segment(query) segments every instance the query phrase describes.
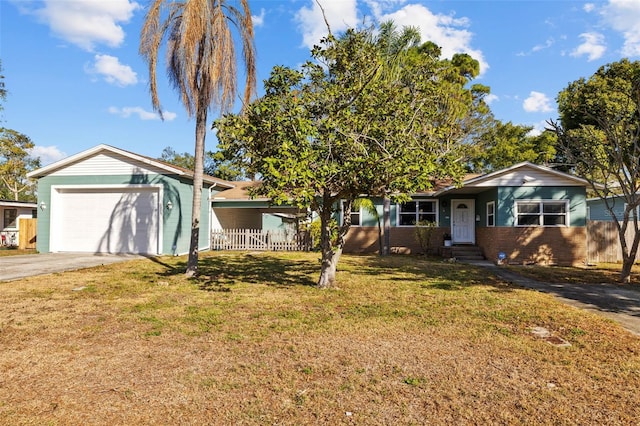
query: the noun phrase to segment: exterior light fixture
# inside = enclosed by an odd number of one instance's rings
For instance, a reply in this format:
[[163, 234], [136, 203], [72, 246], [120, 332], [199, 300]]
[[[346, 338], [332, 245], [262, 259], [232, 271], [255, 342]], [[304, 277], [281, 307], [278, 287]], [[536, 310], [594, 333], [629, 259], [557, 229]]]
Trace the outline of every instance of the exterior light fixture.
[[45, 209], [46, 211], [47, 206], [45, 202], [46, 201], [41, 201], [39, 205], [40, 209], [44, 211]]
[[167, 210], [172, 210], [173, 206], [172, 202], [170, 201], [168, 201], [166, 205]]

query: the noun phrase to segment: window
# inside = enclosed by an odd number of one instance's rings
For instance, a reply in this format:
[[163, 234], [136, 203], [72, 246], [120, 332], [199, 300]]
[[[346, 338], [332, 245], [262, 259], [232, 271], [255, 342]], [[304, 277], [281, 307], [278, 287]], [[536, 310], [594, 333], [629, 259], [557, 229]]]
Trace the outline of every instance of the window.
[[568, 226], [568, 201], [552, 201], [545, 200], [541, 201], [516, 201], [516, 226]]
[[[351, 217], [351, 226], [361, 226], [361, 217], [362, 217], [361, 213], [361, 209], [352, 209], [350, 217]], [[342, 203], [341, 207], [341, 218], [344, 219], [344, 203]]]
[[493, 202], [488, 202], [486, 206], [486, 224], [489, 228], [495, 226], [495, 202], [491, 201]]
[[426, 221], [437, 222], [437, 208], [435, 200], [423, 200], [419, 201], [413, 201], [405, 203], [399, 205], [398, 212], [398, 226], [415, 226], [416, 223], [420, 221]]
[[361, 210], [352, 210], [351, 215], [351, 225], [354, 226], [361, 226]]
[[16, 228], [17, 226], [17, 209], [5, 209], [4, 212], [4, 228]]

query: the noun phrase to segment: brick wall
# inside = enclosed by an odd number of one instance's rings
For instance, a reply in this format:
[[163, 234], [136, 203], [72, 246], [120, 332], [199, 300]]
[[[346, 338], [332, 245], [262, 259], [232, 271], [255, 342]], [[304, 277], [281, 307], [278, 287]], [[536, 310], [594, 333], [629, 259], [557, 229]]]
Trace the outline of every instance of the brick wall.
[[[377, 253], [379, 250], [379, 236], [377, 227], [351, 227], [346, 238], [344, 250], [345, 253]], [[409, 254], [422, 254], [422, 249], [415, 236], [415, 231], [413, 227], [392, 227], [390, 231], [390, 249], [391, 253]], [[438, 253], [443, 244], [443, 234], [450, 231], [448, 228], [435, 228], [431, 240], [431, 249], [432, 253]]]
[[554, 264], [567, 266], [584, 264], [586, 257], [586, 227], [484, 227], [477, 229], [477, 243], [482, 249], [486, 258], [493, 261], [497, 260], [499, 252], [504, 252], [508, 261], [512, 263], [525, 263]]

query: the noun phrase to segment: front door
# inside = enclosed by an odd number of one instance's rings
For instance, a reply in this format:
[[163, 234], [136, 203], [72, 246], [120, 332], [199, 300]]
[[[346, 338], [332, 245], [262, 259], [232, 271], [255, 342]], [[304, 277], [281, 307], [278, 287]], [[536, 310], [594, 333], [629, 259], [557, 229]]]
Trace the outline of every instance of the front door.
[[471, 199], [464, 200], [452, 200], [452, 242], [455, 244], [475, 244], [475, 202]]

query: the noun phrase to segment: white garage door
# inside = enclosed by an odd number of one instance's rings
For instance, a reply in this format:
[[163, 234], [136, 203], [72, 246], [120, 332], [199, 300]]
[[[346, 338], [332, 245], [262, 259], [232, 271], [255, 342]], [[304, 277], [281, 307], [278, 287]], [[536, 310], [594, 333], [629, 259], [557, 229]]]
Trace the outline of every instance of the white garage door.
[[159, 254], [158, 246], [160, 230], [159, 209], [159, 189], [154, 187], [148, 188], [135, 187], [131, 188], [120, 188], [81, 189], [60, 188], [54, 191], [51, 209], [51, 251], [91, 252], [96, 253], [122, 253]]

